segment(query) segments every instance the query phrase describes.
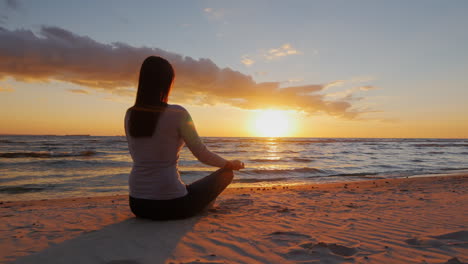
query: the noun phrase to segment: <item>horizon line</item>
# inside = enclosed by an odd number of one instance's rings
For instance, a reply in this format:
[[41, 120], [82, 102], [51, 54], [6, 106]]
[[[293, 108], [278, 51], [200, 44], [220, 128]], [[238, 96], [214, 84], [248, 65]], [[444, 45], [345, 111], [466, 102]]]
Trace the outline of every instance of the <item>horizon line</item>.
[[[205, 138], [213, 137], [222, 138], [281, 138], [333, 138], [352, 139], [350, 138], [357, 139], [460, 139], [460, 140], [464, 139], [468, 139], [468, 137], [460, 137], [462, 138], [456, 137], [335, 137], [313, 136], [308, 137], [290, 136], [275, 137], [259, 136], [206, 136], [200, 135], [200, 137]], [[125, 137], [125, 135], [103, 135], [81, 134], [1, 134], [0, 132], [0, 136], [45, 136], [76, 137], [83, 136], [96, 137]]]

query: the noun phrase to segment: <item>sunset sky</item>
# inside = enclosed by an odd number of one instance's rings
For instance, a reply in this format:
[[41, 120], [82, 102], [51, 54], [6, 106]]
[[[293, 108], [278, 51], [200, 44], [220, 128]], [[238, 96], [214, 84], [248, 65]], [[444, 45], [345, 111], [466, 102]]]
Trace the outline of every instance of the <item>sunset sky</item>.
[[175, 68], [176, 77], [170, 103], [183, 105], [192, 115], [201, 136], [266, 136], [265, 128], [277, 129], [266, 119], [277, 116], [278, 136], [312, 137], [407, 137], [468, 138], [468, 0], [439, 1], [381, 1], [377, 0], [361, 1], [146, 1], [86, 0], [78, 1], [44, 0], [40, 1], [0, 0], [0, 134], [59, 134], [123, 135], [123, 117], [126, 109], [133, 104], [139, 67], [144, 58], [150, 55], [159, 55], [169, 60]]

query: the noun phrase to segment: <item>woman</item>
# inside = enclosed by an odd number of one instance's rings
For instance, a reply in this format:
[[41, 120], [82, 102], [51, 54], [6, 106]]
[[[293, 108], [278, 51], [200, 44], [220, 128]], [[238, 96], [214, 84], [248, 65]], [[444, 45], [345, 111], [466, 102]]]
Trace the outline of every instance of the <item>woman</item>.
[[[208, 150], [198, 135], [189, 113], [181, 106], [167, 104], [174, 77], [174, 71], [169, 62], [159, 57], [151, 56], [144, 61], [141, 67], [138, 88], [135, 105], [127, 110], [125, 118], [125, 129], [130, 153], [133, 160], [133, 167], [129, 178], [130, 200], [130, 207], [135, 216], [159, 220], [178, 219], [192, 216], [200, 212], [210, 204], [231, 182], [233, 178], [233, 170], [238, 170], [244, 168], [244, 164], [237, 160], [228, 161]], [[177, 167], [179, 153], [185, 143], [197, 159], [205, 164], [221, 168], [215, 172], [189, 185], [185, 185], [181, 180]]]

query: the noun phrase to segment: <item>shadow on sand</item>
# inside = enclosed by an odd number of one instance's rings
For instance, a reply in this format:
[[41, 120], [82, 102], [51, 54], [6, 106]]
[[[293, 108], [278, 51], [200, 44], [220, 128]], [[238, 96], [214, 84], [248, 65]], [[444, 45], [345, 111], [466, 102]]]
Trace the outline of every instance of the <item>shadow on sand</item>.
[[110, 225], [96, 231], [87, 232], [75, 238], [53, 246], [42, 251], [17, 259], [14, 263], [22, 264], [31, 263], [65, 263], [70, 264], [75, 263], [98, 264], [129, 264], [162, 263], [169, 257], [179, 242], [187, 232], [191, 231], [193, 227], [200, 218], [200, 216], [187, 219], [171, 221], [164, 221], [160, 222], [135, 218], [131, 218], [119, 223]]

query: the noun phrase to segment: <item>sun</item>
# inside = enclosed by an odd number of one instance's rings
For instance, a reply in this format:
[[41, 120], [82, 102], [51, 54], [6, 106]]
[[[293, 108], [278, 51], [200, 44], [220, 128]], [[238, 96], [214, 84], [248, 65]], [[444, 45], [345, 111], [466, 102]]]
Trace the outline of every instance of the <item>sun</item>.
[[291, 133], [291, 128], [290, 119], [288, 115], [285, 111], [277, 110], [263, 110], [258, 112], [255, 118], [254, 123], [254, 133], [259, 136], [266, 137], [282, 137], [287, 136]]

